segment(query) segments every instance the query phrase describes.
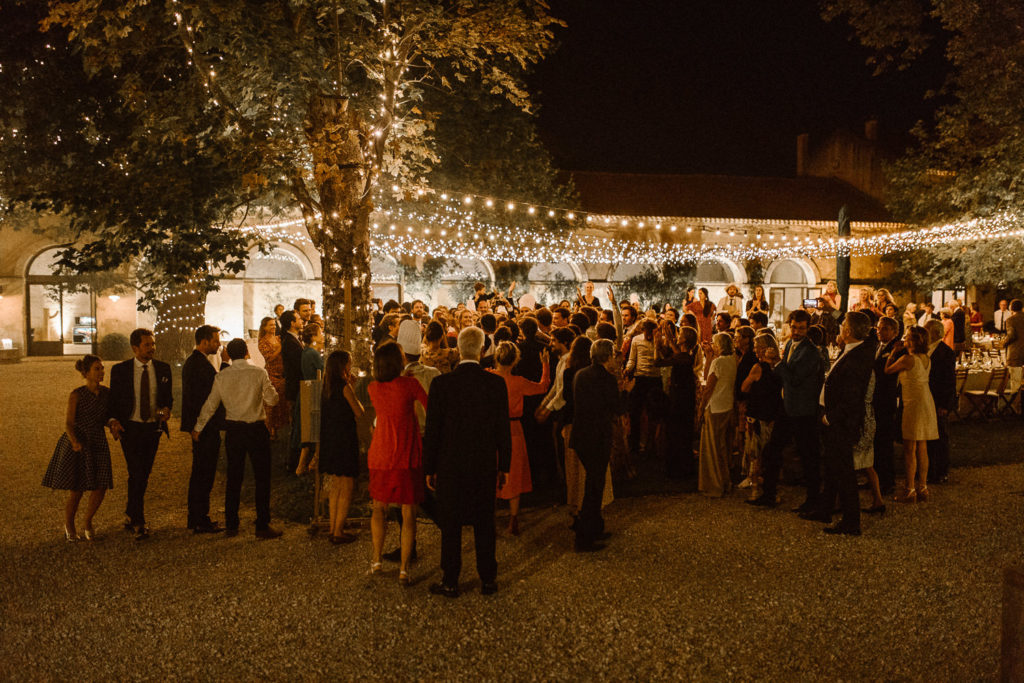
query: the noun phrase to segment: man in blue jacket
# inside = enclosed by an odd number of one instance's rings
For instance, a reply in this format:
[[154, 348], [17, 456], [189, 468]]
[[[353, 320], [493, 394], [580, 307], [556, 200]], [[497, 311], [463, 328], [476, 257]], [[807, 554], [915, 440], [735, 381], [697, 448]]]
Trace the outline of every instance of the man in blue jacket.
[[806, 490], [806, 499], [795, 511], [805, 513], [816, 511], [821, 489], [821, 471], [818, 410], [825, 369], [821, 353], [806, 337], [810, 322], [810, 315], [799, 308], [791, 313], [788, 320], [791, 336], [782, 353], [781, 358], [768, 358], [774, 364], [774, 372], [782, 382], [784, 411], [776, 420], [772, 434], [763, 454], [764, 480], [762, 496], [746, 502], [759, 507], [774, 507], [777, 503], [777, 486], [782, 467], [784, 448], [793, 440], [801, 462]]

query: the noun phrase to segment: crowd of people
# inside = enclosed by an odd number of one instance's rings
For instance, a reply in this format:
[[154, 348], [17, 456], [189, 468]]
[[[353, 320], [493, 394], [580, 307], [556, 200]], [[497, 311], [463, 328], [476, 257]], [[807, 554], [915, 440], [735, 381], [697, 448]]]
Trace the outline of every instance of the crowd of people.
[[[416, 517], [422, 511], [440, 527], [442, 579], [429, 590], [450, 597], [458, 595], [462, 525], [474, 526], [477, 569], [484, 594], [496, 591], [495, 501], [508, 501], [508, 535], [520, 534], [520, 498], [538, 487], [555, 491], [566, 500], [577, 552], [599, 552], [609, 539], [602, 510], [613, 498], [613, 480], [633, 477], [642, 462], [655, 462], [669, 479], [696, 477], [699, 492], [718, 499], [737, 487], [748, 492], [746, 503], [767, 509], [779, 505], [784, 453], [792, 444], [801, 466], [803, 501], [792, 509], [830, 534], [859, 535], [861, 513], [884, 515], [889, 499], [901, 504], [930, 501], [932, 486], [945, 482], [949, 467], [948, 416], [955, 406], [955, 362], [984, 324], [975, 304], [970, 316], [958, 300], [936, 313], [931, 305], [898, 307], [889, 291], [862, 289], [847, 313], [833, 281], [774, 330], [763, 288], [755, 286], [748, 299], [734, 283], [716, 305], [705, 288], [691, 289], [680, 304], [641, 309], [608, 289], [603, 303], [588, 281], [573, 300], [545, 306], [477, 285], [472, 302], [430, 310], [424, 301], [375, 303], [372, 380], [366, 388], [376, 421], [365, 457], [372, 503], [370, 573], [379, 574], [386, 559], [399, 562], [399, 582], [409, 585], [409, 565], [416, 557]], [[220, 330], [207, 324], [195, 330], [195, 349], [182, 368], [181, 430], [194, 440], [188, 499], [188, 526], [196, 533], [238, 534], [240, 489], [247, 457], [255, 475], [256, 537], [276, 538], [282, 533], [270, 526], [270, 440], [287, 438], [290, 472], [329, 474], [329, 539], [337, 545], [358, 540], [345, 526], [362, 461], [358, 424], [367, 409], [360, 400], [351, 355], [339, 349], [324, 356], [324, 325], [307, 298], [262, 320], [258, 333], [259, 364], [250, 361], [250, 347], [240, 338], [221, 346]], [[149, 474], [172, 408], [170, 366], [155, 359], [153, 332], [139, 328], [129, 338], [134, 357], [113, 366], [108, 390], [102, 360], [90, 354], [76, 364], [86, 382], [69, 396], [66, 425], [43, 480], [45, 486], [69, 491], [65, 507], [65, 536], [78, 541], [77, 511], [84, 492], [90, 492], [81, 537], [95, 539], [92, 520], [113, 480], [105, 428], [121, 443], [128, 470], [125, 526], [140, 539], [148, 537], [143, 503]], [[1024, 303], [1002, 302], [991, 325], [1005, 332], [1008, 365], [1024, 366]], [[320, 434], [302, 434], [302, 381], [322, 378]], [[224, 527], [210, 518], [208, 506], [223, 434], [227, 461]], [[399, 506], [400, 543], [395, 551], [384, 553], [389, 506]], [[902, 442], [905, 479], [898, 487], [894, 463], [896, 442]], [[863, 472], [871, 503], [861, 507], [857, 473]]]

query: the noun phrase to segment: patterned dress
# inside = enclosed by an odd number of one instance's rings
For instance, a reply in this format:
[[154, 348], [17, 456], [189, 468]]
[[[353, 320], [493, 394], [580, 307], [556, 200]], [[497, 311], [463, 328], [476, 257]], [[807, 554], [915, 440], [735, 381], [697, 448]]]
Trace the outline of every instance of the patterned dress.
[[278, 404], [274, 406], [265, 406], [267, 427], [273, 432], [290, 423], [291, 407], [291, 402], [285, 399], [285, 382], [283, 361], [280, 338], [272, 333], [259, 338], [258, 348], [266, 363], [265, 368], [268, 374], [272, 385], [280, 397]]
[[82, 450], [75, 452], [66, 431], [59, 439], [41, 484], [47, 487], [60, 490], [85, 491], [113, 488], [112, 472], [110, 451], [104, 429], [109, 416], [108, 408], [109, 388], [101, 385], [96, 395], [84, 385], [73, 392], [77, 397], [74, 428], [76, 437], [82, 445]]

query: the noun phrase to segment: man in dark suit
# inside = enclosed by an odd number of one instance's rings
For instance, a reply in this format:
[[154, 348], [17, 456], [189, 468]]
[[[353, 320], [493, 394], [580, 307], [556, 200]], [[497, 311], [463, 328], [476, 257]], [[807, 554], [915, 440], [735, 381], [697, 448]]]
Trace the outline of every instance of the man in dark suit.
[[951, 309], [951, 318], [954, 328], [953, 340], [956, 357], [958, 357], [965, 351], [965, 344], [967, 337], [967, 317], [963, 307], [958, 299], [953, 298], [948, 304]]
[[487, 596], [497, 591], [496, 576], [494, 508], [497, 487], [503, 484], [509, 470], [511, 457], [511, 434], [507, 388], [502, 378], [483, 370], [479, 361], [484, 342], [484, 332], [475, 326], [461, 330], [458, 339], [458, 347], [462, 360], [453, 372], [436, 377], [432, 382], [423, 442], [423, 469], [429, 488], [436, 492], [436, 514], [441, 533], [441, 555], [442, 581], [430, 586], [430, 592], [455, 598], [459, 595], [458, 581], [461, 570], [461, 534], [463, 525], [473, 525], [477, 569], [481, 582], [481, 593]]
[[125, 528], [134, 530], [137, 540], [147, 538], [149, 533], [144, 514], [144, 497], [159, 441], [161, 431], [168, 433], [167, 423], [173, 402], [170, 365], [153, 359], [155, 351], [155, 339], [152, 331], [140, 328], [133, 331], [128, 339], [135, 357], [112, 366], [110, 378], [110, 428], [120, 439], [128, 471], [126, 514]]
[[[201, 432], [199, 440], [192, 442], [192, 467], [188, 491], [188, 526], [195, 534], [220, 532], [222, 528], [209, 518], [209, 500], [215, 477], [221, 442], [220, 432], [224, 427], [224, 411], [221, 407]], [[209, 395], [217, 373], [208, 356], [217, 353], [220, 347], [219, 328], [209, 325], [202, 325], [195, 330], [196, 347], [185, 363], [182, 370], [182, 401], [180, 431], [191, 434], [204, 404]]]
[[303, 349], [300, 336], [303, 326], [303, 320], [295, 310], [283, 312], [281, 317], [282, 331], [281, 337], [282, 345], [282, 359], [285, 378], [285, 399], [292, 403], [292, 422], [289, 440], [289, 453], [288, 470], [293, 473], [297, 468], [301, 446], [301, 433], [299, 399], [300, 385], [302, 378], [301, 358]]
[[874, 367], [876, 342], [869, 337], [872, 324], [869, 316], [859, 312], [849, 312], [841, 325], [837, 342], [843, 345], [842, 352], [827, 374], [821, 394], [822, 423], [825, 427], [825, 484], [818, 511], [800, 516], [831, 523], [837, 495], [842, 509], [842, 519], [836, 526], [826, 527], [825, 532], [831, 534], [860, 535], [860, 516], [859, 497], [853, 459], [853, 449], [860, 438], [864, 423], [866, 394]]
[[759, 497], [745, 502], [755, 506], [772, 507], [776, 505], [777, 486], [783, 463], [783, 450], [790, 441], [794, 441], [801, 461], [807, 498], [795, 511], [803, 513], [816, 512], [821, 486], [821, 472], [818, 417], [819, 397], [824, 377], [823, 359], [817, 348], [806, 337], [810, 321], [810, 315], [800, 308], [791, 312], [788, 321], [791, 335], [779, 359], [776, 352], [766, 357], [775, 364], [774, 371], [782, 382], [784, 411], [776, 420], [771, 436], [763, 454], [764, 470], [763, 493]]
[[607, 339], [600, 339], [591, 346], [591, 365], [578, 371], [573, 381], [574, 412], [569, 447], [575, 450], [585, 471], [584, 495], [577, 521], [575, 548], [577, 552], [590, 552], [602, 549], [604, 545], [598, 542], [607, 537], [601, 515], [601, 505], [612, 442], [613, 419], [618, 415], [624, 414], [628, 408], [629, 394], [635, 380], [621, 381], [616, 375], [614, 344]]
[[[888, 495], [893, 491], [895, 480], [894, 460], [895, 462], [894, 442], [901, 437], [897, 422], [898, 374], [885, 374], [885, 367], [893, 353], [898, 335], [898, 322], [892, 318], [884, 317], [877, 322], [877, 330], [880, 342], [876, 351], [874, 365], [875, 386], [872, 403], [876, 425], [873, 444], [874, 468], [878, 476], [881, 495]], [[906, 351], [899, 351], [900, 356]]]
[[956, 398], [956, 353], [946, 344], [942, 342], [945, 331], [940, 321], [933, 320], [926, 323], [925, 327], [928, 333], [930, 342], [928, 354], [931, 360], [929, 375], [929, 385], [936, 408], [939, 439], [927, 442], [929, 464], [928, 483], [944, 483], [948, 476], [950, 461], [948, 428], [948, 414], [953, 409]]

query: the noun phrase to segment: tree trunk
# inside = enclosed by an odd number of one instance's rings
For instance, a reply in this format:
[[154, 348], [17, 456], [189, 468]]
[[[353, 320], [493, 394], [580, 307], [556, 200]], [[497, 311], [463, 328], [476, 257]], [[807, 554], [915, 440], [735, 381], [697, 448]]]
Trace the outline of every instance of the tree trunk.
[[343, 349], [352, 354], [354, 372], [369, 372], [372, 323], [370, 303], [370, 270], [369, 227], [373, 206], [366, 188], [371, 186], [366, 175], [375, 172], [367, 165], [360, 141], [361, 125], [357, 117], [348, 111], [346, 99], [324, 94], [316, 94], [311, 97], [306, 132], [313, 158], [314, 176], [322, 215], [319, 222], [309, 225], [310, 236], [321, 255], [326, 350]]
[[157, 307], [157, 319], [155, 332], [156, 344], [156, 357], [173, 365], [182, 362], [191, 352], [195, 344], [194, 330], [205, 323], [205, 309], [207, 293], [199, 284], [199, 280], [190, 280], [167, 295]]

